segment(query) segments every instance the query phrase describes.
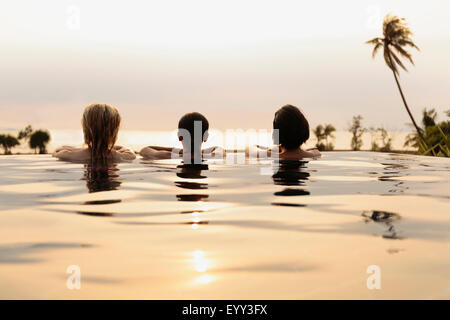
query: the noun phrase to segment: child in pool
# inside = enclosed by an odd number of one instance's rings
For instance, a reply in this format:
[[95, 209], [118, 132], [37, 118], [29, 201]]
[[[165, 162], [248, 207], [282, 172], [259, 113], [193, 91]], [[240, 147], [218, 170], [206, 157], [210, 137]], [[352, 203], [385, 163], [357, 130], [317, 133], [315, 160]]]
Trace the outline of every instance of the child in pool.
[[285, 105], [278, 110], [275, 114], [273, 122], [273, 129], [278, 130], [279, 144], [274, 148], [270, 148], [258, 146], [257, 147], [266, 151], [268, 156], [272, 156], [276, 153], [278, 153], [279, 158], [283, 160], [298, 160], [304, 158], [316, 158], [321, 156], [320, 152], [315, 148], [304, 150], [300, 147], [309, 139], [309, 124], [302, 112], [297, 107], [290, 105]]
[[179, 121], [178, 126], [178, 138], [181, 142], [183, 146], [183, 149], [174, 148], [170, 147], [150, 146], [144, 148], [140, 151], [140, 155], [145, 159], [166, 159], [183, 157], [183, 162], [187, 164], [195, 163], [199, 165], [204, 157], [211, 156], [216, 152], [222, 149], [214, 147], [201, 150], [202, 143], [207, 141], [208, 137], [209, 123], [207, 119], [201, 114], [197, 112], [186, 113]]
[[87, 148], [79, 148], [68, 146], [61, 147], [55, 150], [53, 156], [62, 160], [71, 161], [96, 161], [100, 160], [127, 161], [135, 159], [136, 157], [135, 153], [128, 149], [120, 146], [115, 145], [120, 125], [121, 118], [116, 108], [105, 104], [91, 104], [85, 108], [82, 120], [82, 124], [84, 135], [84, 140]]

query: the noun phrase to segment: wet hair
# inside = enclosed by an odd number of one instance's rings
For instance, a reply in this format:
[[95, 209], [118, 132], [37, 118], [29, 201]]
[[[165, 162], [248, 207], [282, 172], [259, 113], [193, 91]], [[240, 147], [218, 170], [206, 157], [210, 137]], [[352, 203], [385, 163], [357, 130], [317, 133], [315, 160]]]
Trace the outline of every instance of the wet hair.
[[192, 112], [184, 115], [179, 121], [178, 125], [178, 129], [182, 129], [187, 130], [190, 134], [191, 140], [191, 144], [193, 147], [194, 141], [194, 125], [196, 121], [200, 121], [202, 130], [201, 134], [202, 134], [201, 140], [203, 141], [204, 136], [206, 131], [208, 131], [209, 127], [209, 123], [207, 119], [201, 114], [197, 112]]
[[82, 125], [84, 133], [84, 139], [91, 153], [91, 160], [106, 159], [110, 154], [116, 142], [121, 121], [121, 118], [116, 108], [105, 104], [91, 104], [85, 108], [82, 120]]
[[284, 148], [288, 150], [292, 150], [299, 147], [309, 139], [309, 124], [305, 117], [302, 113], [297, 107], [290, 105], [285, 105], [278, 110], [275, 114], [273, 122], [273, 129], [278, 129], [279, 137], [279, 144]]

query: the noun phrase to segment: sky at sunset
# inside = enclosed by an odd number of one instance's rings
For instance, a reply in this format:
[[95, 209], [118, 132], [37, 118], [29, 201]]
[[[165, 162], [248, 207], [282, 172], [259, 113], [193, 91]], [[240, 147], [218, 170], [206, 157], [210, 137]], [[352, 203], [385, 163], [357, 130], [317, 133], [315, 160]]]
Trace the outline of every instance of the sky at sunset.
[[414, 34], [414, 39], [422, 51], [413, 53], [416, 66], [408, 66], [409, 73], [402, 72], [400, 78], [407, 100], [418, 118], [423, 108], [437, 108], [440, 119], [445, 119], [443, 111], [450, 108], [450, 22], [448, 18], [450, 4], [449, 0], [407, 1], [348, 0], [344, 1], [197, 1], [103, 1], [55, 0], [0, 2], [0, 39], [1, 43], [0, 76], [0, 128], [21, 128], [27, 124], [50, 129], [78, 129], [83, 107], [96, 101], [117, 106], [122, 115], [124, 130], [172, 130], [184, 112], [197, 111], [204, 113], [214, 128], [269, 128], [275, 111], [279, 106], [290, 103], [301, 107], [312, 124], [331, 123], [341, 130], [346, 128], [353, 115], [362, 114], [366, 126], [382, 126], [389, 130], [407, 130], [408, 119], [391, 73], [384, 64], [381, 54], [374, 62], [371, 58], [371, 48], [363, 42], [381, 34], [381, 20], [389, 12], [406, 18]]

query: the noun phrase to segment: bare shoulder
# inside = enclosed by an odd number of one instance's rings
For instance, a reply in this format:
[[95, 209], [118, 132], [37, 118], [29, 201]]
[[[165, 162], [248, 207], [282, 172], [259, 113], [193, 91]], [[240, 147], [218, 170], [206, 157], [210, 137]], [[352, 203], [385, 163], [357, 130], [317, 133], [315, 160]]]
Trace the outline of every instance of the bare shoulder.
[[118, 147], [112, 150], [112, 156], [113, 160], [118, 161], [131, 161], [135, 159], [136, 159], [136, 154], [132, 151], [129, 149], [122, 147]]
[[321, 157], [321, 152], [320, 154], [319, 150], [314, 148], [315, 149], [309, 149], [305, 151], [302, 150], [302, 156], [306, 158], [317, 158]]

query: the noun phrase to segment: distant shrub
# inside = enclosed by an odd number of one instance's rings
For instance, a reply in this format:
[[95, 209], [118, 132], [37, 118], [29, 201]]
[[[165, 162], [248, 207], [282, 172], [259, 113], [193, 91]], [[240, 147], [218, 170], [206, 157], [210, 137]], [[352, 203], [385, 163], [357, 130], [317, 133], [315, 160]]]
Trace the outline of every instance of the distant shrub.
[[[443, 121], [439, 123], [436, 122], [437, 114], [434, 109], [428, 110], [424, 109], [423, 111], [422, 128], [425, 141], [425, 145], [421, 140], [419, 136], [416, 132], [409, 134], [406, 138], [404, 146], [409, 147], [416, 148], [418, 153], [425, 155], [439, 156], [444, 157], [449, 157], [450, 155], [449, 148], [450, 150], [450, 121]], [[446, 115], [450, 117], [450, 112], [446, 111]]]
[[39, 154], [43, 154], [47, 153], [46, 147], [49, 142], [51, 138], [49, 132], [44, 130], [35, 130], [31, 135], [29, 139], [29, 144], [30, 148], [35, 150], [39, 149]]

